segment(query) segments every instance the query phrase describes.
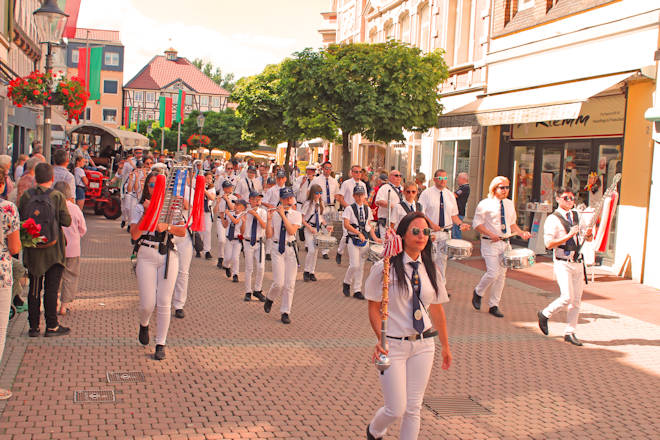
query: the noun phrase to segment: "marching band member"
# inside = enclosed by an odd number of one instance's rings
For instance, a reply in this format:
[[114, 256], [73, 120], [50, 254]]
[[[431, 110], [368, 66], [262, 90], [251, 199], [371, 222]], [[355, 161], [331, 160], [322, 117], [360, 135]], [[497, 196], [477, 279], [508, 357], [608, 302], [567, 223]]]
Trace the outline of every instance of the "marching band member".
[[[379, 189], [375, 198], [375, 203], [378, 207], [378, 236], [384, 238], [386, 229], [390, 227], [387, 223], [388, 217], [392, 223], [393, 214], [398, 204], [402, 202], [404, 199], [402, 192], [401, 181], [402, 176], [400, 172], [396, 170], [392, 170], [389, 175], [388, 182], [383, 184]], [[389, 205], [390, 212], [388, 212], [388, 203]]]
[[361, 292], [363, 279], [364, 266], [368, 249], [367, 245], [368, 243], [367, 234], [378, 243], [383, 242], [376, 235], [370, 223], [373, 219], [372, 213], [366, 202], [366, 188], [362, 185], [355, 185], [353, 192], [354, 203], [344, 209], [343, 218], [344, 227], [347, 233], [346, 239], [349, 258], [349, 266], [346, 272], [343, 283], [343, 295], [350, 297], [352, 288], [354, 298], [364, 300], [365, 298]]
[[302, 218], [301, 213], [292, 208], [295, 204], [295, 196], [293, 191], [290, 187], [280, 188], [280, 203], [274, 211], [268, 211], [266, 236], [273, 239], [272, 256], [272, 266], [273, 282], [264, 302], [264, 311], [269, 314], [274, 300], [282, 296], [282, 301], [280, 309], [282, 323], [287, 324], [291, 323], [290, 314], [294, 293], [298, 261], [296, 235], [298, 230], [302, 224]]
[[[187, 300], [189, 276], [189, 271], [193, 255], [193, 247], [192, 234], [188, 229], [183, 237], [174, 237], [174, 242], [179, 261], [179, 268], [174, 288], [172, 305], [175, 310], [175, 317], [180, 319], [184, 318], [185, 314], [183, 309]], [[191, 214], [189, 202], [191, 189], [186, 181], [184, 189], [182, 212], [184, 224]], [[188, 172], [186, 170], [185, 175], [185, 180], [187, 181]], [[179, 185], [176, 183], [175, 188]]]
[[[351, 178], [344, 181], [341, 185], [339, 192], [335, 196], [344, 210], [355, 202], [353, 196], [355, 186], [362, 186], [366, 195], [366, 185], [360, 180], [361, 168], [358, 164], [351, 166]], [[336, 257], [337, 264], [341, 264], [342, 256], [347, 244], [346, 240], [347, 232], [343, 226], [343, 234], [341, 239], [339, 242]]]
[[389, 292], [388, 328], [386, 336], [389, 340], [389, 350], [381, 346], [381, 294], [383, 286], [383, 260], [377, 262], [372, 268], [365, 285], [370, 323], [378, 341], [373, 354], [374, 361], [381, 353], [388, 355], [392, 365], [379, 375], [384, 399], [384, 406], [377, 411], [367, 427], [367, 440], [382, 440], [391, 424], [401, 419], [399, 439], [414, 440], [418, 438], [420, 427], [420, 410], [432, 368], [435, 350], [434, 336], [438, 335], [442, 346], [442, 369], [449, 369], [452, 358], [449, 345], [445, 313], [442, 304], [449, 300], [443, 279], [432, 258], [429, 223], [423, 213], [413, 212], [402, 219], [396, 231], [402, 238], [403, 251], [392, 258], [388, 284]]
[[[166, 358], [164, 349], [171, 316], [171, 302], [179, 264], [177, 252], [173, 252], [173, 246], [170, 235], [181, 237], [186, 233], [184, 226], [176, 226], [163, 223], [157, 223], [160, 213], [159, 202], [161, 207], [165, 191], [164, 176], [158, 176], [153, 172], [147, 176], [139, 204], [134, 207], [131, 219], [130, 231], [132, 239], [137, 241], [138, 247], [136, 272], [139, 291], [139, 305], [138, 312], [140, 324], [139, 338], [140, 344], [149, 345], [149, 323], [152, 312], [156, 308], [157, 329], [155, 341], [156, 345], [154, 357], [157, 361]], [[162, 179], [157, 192], [155, 186], [158, 179]]]
[[[537, 312], [539, 327], [544, 334], [548, 336], [548, 319], [558, 310], [567, 307], [567, 324], [564, 334], [564, 340], [579, 347], [583, 345], [574, 334], [578, 321], [581, 299], [585, 282], [585, 270], [583, 264], [579, 241], [580, 221], [577, 211], [573, 209], [575, 202], [575, 193], [569, 186], [557, 192], [556, 200], [559, 206], [553, 214], [548, 216], [544, 224], [544, 240], [546, 248], [554, 250], [554, 273], [560, 289], [561, 295], [544, 309]], [[585, 240], [589, 241], [593, 239], [592, 230], [586, 231]]]
[[395, 209], [392, 209], [393, 213], [391, 219], [391, 224], [393, 228], [396, 228], [401, 220], [408, 214], [412, 212], [423, 212], [423, 207], [421, 203], [417, 201], [418, 185], [415, 181], [406, 183], [403, 187], [403, 191], [404, 199], [400, 203], [396, 205]]
[[257, 171], [255, 167], [251, 166], [247, 168], [247, 172], [237, 179], [235, 193], [236, 195], [247, 202], [249, 198], [249, 193], [257, 191], [258, 184], [256, 176]]
[[258, 165], [258, 169], [257, 186], [256, 191], [264, 194], [266, 187], [266, 182], [269, 177], [267, 167], [263, 162]]
[[486, 263], [487, 271], [473, 291], [472, 305], [478, 311], [481, 306], [481, 298], [488, 292], [490, 296], [489, 303], [489, 314], [500, 318], [504, 316], [499, 309], [499, 304], [504, 286], [507, 269], [500, 264], [500, 259], [509, 246], [509, 238], [503, 238], [513, 232], [526, 240], [532, 237], [530, 233], [521, 229], [516, 223], [517, 217], [513, 201], [507, 198], [510, 188], [509, 179], [503, 176], [497, 176], [490, 181], [488, 198], [482, 200], [477, 206], [473, 221], [473, 226], [481, 235], [481, 253]]
[[308, 197], [310, 187], [315, 177], [316, 168], [312, 165], [308, 165], [306, 168], [306, 174], [297, 178], [293, 185], [294, 192], [296, 195], [297, 208], [301, 208], [303, 204], [304, 204]]
[[[328, 219], [327, 215], [331, 213], [336, 213], [335, 202], [335, 197], [339, 191], [339, 185], [336, 179], [331, 175], [332, 171], [332, 162], [327, 161], [322, 164], [322, 174], [316, 177], [312, 182], [312, 184], [319, 185], [322, 189], [323, 193], [321, 198], [324, 204], [324, 211], [326, 214], [325, 219], [328, 223]], [[323, 259], [329, 259], [329, 249], [322, 249], [322, 255]]]
[[231, 162], [226, 162], [224, 168], [220, 167], [217, 167], [215, 173], [216, 178], [215, 181], [215, 186], [216, 192], [220, 191], [224, 182], [228, 180], [235, 186], [235, 182], [236, 176], [234, 169], [234, 164]]
[[322, 191], [320, 186], [313, 184], [308, 191], [307, 199], [302, 206], [302, 221], [304, 228], [305, 246], [307, 250], [303, 275], [303, 281], [317, 281], [315, 274], [315, 270], [318, 254], [318, 250], [314, 242], [315, 237], [326, 224], [326, 222], [323, 216], [324, 206], [322, 199], [321, 200]]
[[234, 202], [234, 210], [225, 210], [222, 222], [226, 231], [225, 256], [223, 264], [227, 277], [232, 278], [232, 282], [239, 283], [238, 277], [240, 258], [241, 247], [240, 232], [242, 224], [245, 219], [244, 213], [248, 204], [244, 199], [239, 199]]
[[[209, 260], [213, 258], [210, 252], [211, 249], [212, 239], [213, 213], [212, 212], [213, 203], [216, 198], [216, 193], [214, 189], [214, 179], [213, 174], [209, 171], [204, 173], [205, 179], [204, 213], [204, 230], [202, 233], [203, 247], [203, 251], [205, 254], [205, 259]], [[196, 252], [196, 258], [201, 258], [200, 252]]]
[[148, 157], [144, 162], [140, 159], [136, 159], [135, 168], [130, 173], [126, 184], [127, 194], [127, 202], [128, 206], [127, 208], [131, 214], [131, 220], [133, 211], [143, 193], [144, 182], [151, 166], [152, 162]]
[[[287, 178], [285, 170], [279, 169], [276, 173], [276, 180], [275, 185], [271, 186], [265, 193], [262, 203], [267, 209], [272, 209], [278, 206], [280, 199], [280, 192], [285, 186]], [[273, 239], [269, 238], [266, 241], [266, 260], [271, 260], [272, 246]]]
[[221, 193], [216, 197], [217, 201], [214, 207], [214, 211], [216, 216], [216, 229], [218, 241], [218, 253], [217, 268], [222, 269], [225, 255], [226, 233], [224, 225], [225, 211], [232, 211], [234, 208], [233, 202], [237, 199], [233, 192], [234, 186], [230, 180], [226, 180], [222, 182]]
[[458, 208], [455, 195], [447, 187], [448, 176], [445, 170], [439, 169], [434, 174], [434, 186], [430, 186], [422, 192], [419, 201], [423, 207], [423, 211], [430, 221], [431, 226], [434, 232], [434, 237], [436, 244], [434, 260], [439, 268], [444, 280], [446, 276], [447, 255], [444, 251], [444, 242], [451, 238], [450, 232], [454, 224], [459, 226], [461, 230], [466, 230], [470, 229], [470, 225], [462, 221], [458, 216]]
[[[266, 302], [262, 290], [265, 265], [264, 244], [265, 233], [268, 217], [266, 210], [261, 205], [262, 194], [257, 192], [252, 192], [249, 196], [249, 200], [250, 206], [247, 211], [246, 219], [241, 226], [241, 233], [243, 237], [243, 243], [245, 259], [245, 281], [246, 291], [244, 301], [250, 301], [252, 295], [262, 302]], [[253, 270], [255, 274], [254, 278], [254, 288], [252, 282], [252, 276]]]

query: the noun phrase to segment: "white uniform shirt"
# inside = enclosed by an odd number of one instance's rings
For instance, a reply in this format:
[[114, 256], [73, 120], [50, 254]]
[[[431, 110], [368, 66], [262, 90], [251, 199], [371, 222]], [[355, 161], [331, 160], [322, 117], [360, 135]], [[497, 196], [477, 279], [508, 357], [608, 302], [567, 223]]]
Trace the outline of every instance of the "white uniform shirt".
[[357, 181], [352, 178], [343, 182], [340, 188], [339, 194], [343, 196], [344, 200], [347, 205], [350, 205], [355, 202], [353, 195], [353, 190], [356, 185], [361, 185], [366, 190], [366, 185], [361, 181]]
[[[390, 219], [392, 219], [395, 208], [398, 203], [402, 200], [403, 196], [403, 189], [400, 185], [398, 188], [392, 185], [388, 184], [383, 184], [379, 189], [376, 195], [375, 202], [381, 201], [388, 202], [388, 196], [389, 194], [390, 210]], [[379, 206], [378, 213], [380, 218], [387, 219], [387, 208]], [[399, 194], [402, 194], [400, 199]]]
[[144, 206], [142, 204], [138, 203], [133, 208], [131, 214], [131, 224], [139, 224], [145, 212]]
[[[279, 242], [280, 233], [282, 222], [281, 215], [277, 212], [273, 212], [272, 219], [273, 234], [272, 239], [275, 243]], [[290, 223], [299, 227], [302, 225], [302, 214], [296, 210], [291, 209], [284, 211], [287, 213], [286, 215]], [[296, 236], [290, 234], [286, 230], [286, 241], [290, 242], [296, 239]]]
[[[224, 212], [228, 211], [227, 203], [223, 197], [222, 196], [223, 193], [219, 194], [221, 195], [216, 196], [216, 201], [215, 201], [217, 208], [217, 212], [219, 216], [218, 219], [223, 218], [224, 216]], [[228, 197], [230, 201], [234, 202], [237, 200], [237, 196], [231, 193]]]
[[263, 198], [262, 203], [266, 203], [273, 206], [278, 206], [280, 199], [279, 193], [280, 195], [280, 189], [285, 187], [283, 186], [274, 185], [267, 191]]
[[514, 205], [512, 200], [507, 198], [503, 199], [505, 213], [506, 229], [504, 234], [501, 229], [501, 217], [500, 200], [495, 197], [491, 198], [489, 197], [479, 202], [475, 212], [472, 225], [475, 229], [480, 225], [484, 225], [489, 231], [498, 236], [511, 233], [511, 225], [516, 223], [517, 217]]
[[[336, 179], [330, 176], [327, 177], [322, 175], [315, 177], [312, 183], [320, 186], [322, 190], [322, 200], [326, 206], [330, 206], [334, 205], [335, 201], [335, 196], [339, 191], [339, 185]], [[330, 202], [328, 205], [328, 190], [329, 188]]]
[[[365, 229], [367, 232], [371, 231], [371, 223], [370, 223], [373, 219], [373, 215], [372, 210], [367, 207], [369, 206], [365, 203], [362, 205], [358, 205], [358, 214], [361, 207], [366, 221], [365, 225]], [[348, 206], [343, 212], [343, 218], [348, 219], [350, 224], [354, 226], [358, 224], [358, 218], [356, 217], [352, 207]], [[369, 240], [369, 237], [365, 237], [365, 239]]]
[[[440, 191], [434, 186], [432, 186], [423, 191], [418, 201], [423, 205], [423, 211], [428, 218], [437, 225], [440, 226], [440, 221], [439, 217], [440, 213]], [[445, 187], [442, 191], [444, 206], [444, 228], [451, 227], [453, 223], [452, 216], [457, 216], [459, 212], [454, 193]]]
[[252, 191], [257, 191], [257, 178], [249, 179], [246, 174], [244, 177], [239, 177], [237, 180], [235, 189], [234, 193], [243, 199], [247, 201], [249, 198], [249, 193]]
[[[315, 208], [319, 207], [318, 208], [319, 226], [320, 229], [320, 225], [325, 223], [319, 204], [315, 203], [312, 201], [307, 200], [304, 203], [300, 211], [305, 221], [311, 225], [311, 223], [315, 223]], [[315, 229], [317, 227], [311, 226]]]
[[[252, 214], [246, 212], [246, 217], [244, 234], [244, 239], [249, 245], [250, 238], [252, 238], [252, 226], [253, 222], [256, 222], [256, 240], [258, 240], [265, 237], [265, 230], [259, 223]], [[260, 206], [255, 209], [258, 216], [265, 222], [267, 221], [267, 212], [265, 208]], [[248, 211], [252, 209], [251, 207], [248, 207]]]
[[306, 175], [297, 178], [293, 186], [294, 192], [296, 195], [296, 201], [301, 204], [304, 203], [308, 196], [309, 189], [312, 181], [308, 179]]
[[[393, 264], [390, 270], [389, 280], [388, 329], [387, 334], [394, 337], [406, 337], [417, 333], [413, 326], [413, 303], [412, 298], [413, 292], [411, 281], [413, 269], [409, 262], [414, 261], [404, 252], [403, 260], [406, 277], [406, 288], [404, 289], [400, 286]], [[428, 313], [429, 304], [440, 304], [448, 302], [448, 295], [440, 271], [436, 269], [436, 277], [438, 288], [438, 293], [434, 290], [420, 256], [418, 270], [421, 283], [420, 297], [423, 311], [424, 331], [429, 330], [432, 326], [432, 322]], [[382, 260], [374, 264], [365, 283], [364, 295], [368, 300], [378, 302], [382, 301], [383, 264]]]
[[[545, 246], [548, 247], [550, 241], [560, 238], [566, 235], [567, 233], [559, 219], [553, 214], [547, 216], [544, 224], [543, 235]], [[572, 258], [574, 253], [573, 251], [568, 255], [565, 254], [564, 249], [559, 249], [558, 247], [552, 250], [555, 258], [559, 257], [563, 259]], [[558, 207], [557, 212], [561, 214], [564, 219], [567, 219], [566, 214], [569, 212]], [[580, 226], [585, 226], [579, 215], [578, 220]], [[573, 210], [571, 211], [571, 224], [573, 221]]]
[[[401, 220], [408, 214], [408, 213], [401, 204], [402, 203], [397, 203], [396, 207], [392, 209], [392, 216], [390, 220], [392, 224], [393, 222], [395, 230]], [[412, 204], [404, 200], [403, 202], [409, 207], [411, 212], [416, 211], [416, 205], [414, 201]]]

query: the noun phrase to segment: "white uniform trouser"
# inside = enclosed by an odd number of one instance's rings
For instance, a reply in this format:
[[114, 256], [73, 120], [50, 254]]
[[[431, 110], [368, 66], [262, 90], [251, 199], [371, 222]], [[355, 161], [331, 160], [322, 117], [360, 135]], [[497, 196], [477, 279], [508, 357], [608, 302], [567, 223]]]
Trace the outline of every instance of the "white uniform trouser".
[[297, 264], [295, 252], [292, 246], [286, 245], [284, 253], [280, 254], [277, 243], [273, 242], [271, 257], [273, 282], [267, 295], [268, 300], [275, 301], [282, 295], [280, 313], [290, 313], [293, 299], [297, 270]]
[[125, 195], [125, 197], [126, 207], [128, 219], [126, 220], [130, 222], [130, 218], [131, 214], [133, 211], [134, 207], [138, 204], [138, 200], [135, 195], [129, 193]]
[[305, 240], [305, 247], [307, 248], [307, 252], [304, 265], [304, 271], [310, 273], [315, 273], [315, 269], [317, 261], [318, 253], [318, 249], [314, 242], [315, 235], [305, 228], [304, 232]]
[[187, 299], [189, 275], [189, 270], [193, 255], [193, 243], [187, 231], [185, 237], [177, 237], [175, 241], [179, 263], [179, 267], [174, 290], [172, 304], [175, 310], [183, 309]]
[[148, 326], [151, 315], [156, 307], [156, 320], [157, 326], [155, 343], [161, 345], [165, 344], [171, 316], [171, 302], [179, 264], [177, 252], [169, 252], [168, 278], [164, 279], [166, 256], [159, 253], [157, 249], [141, 246], [138, 252], [136, 270], [139, 293], [139, 302], [138, 315], [141, 326]]
[[218, 253], [217, 257], [224, 259], [225, 255], [225, 245], [227, 240], [226, 237], [226, 231], [218, 215], [216, 222], [216, 229], [218, 241]]
[[204, 212], [204, 231], [201, 232], [203, 243], [203, 253], [210, 252], [212, 243], [212, 228], [213, 224], [212, 217], [212, 212]]
[[227, 239], [225, 245], [224, 258], [223, 263], [223, 267], [231, 269], [231, 275], [238, 275], [240, 262], [241, 241], [237, 239], [231, 240]]
[[343, 255], [345, 250], [347, 246], [346, 239], [348, 234], [342, 222], [342, 236], [338, 244], [337, 252], [339, 255]]
[[555, 260], [554, 265], [554, 271], [560, 290], [560, 297], [555, 300], [551, 303], [542, 311], [543, 315], [549, 318], [557, 311], [566, 306], [567, 308], [567, 325], [565, 329], [565, 334], [574, 333], [577, 325], [582, 295], [584, 287], [584, 273], [582, 263], [577, 263]]
[[377, 438], [384, 437], [390, 425], [402, 418], [399, 439], [404, 440], [414, 440], [418, 438], [420, 427], [420, 412], [423, 399], [432, 368], [434, 358], [435, 344], [433, 338], [414, 341], [408, 341], [389, 339], [389, 357], [392, 365], [379, 376], [384, 399], [384, 406], [377, 411], [369, 425], [371, 434]]
[[351, 286], [352, 293], [361, 292], [362, 288], [363, 277], [366, 258], [368, 253], [368, 249], [367, 245], [361, 247], [354, 245], [350, 237], [347, 246], [347, 250], [349, 257], [349, 266], [345, 274], [344, 283], [352, 285]]
[[439, 232], [434, 233], [435, 237], [435, 245], [434, 247], [435, 251], [433, 257], [434, 262], [438, 268], [441, 273], [444, 281], [446, 278], [446, 270], [448, 257], [446, 252], [446, 240], [450, 239], [450, 234], [447, 232], [437, 231]]
[[269, 255], [273, 254], [272, 253], [273, 244], [273, 240], [271, 239], [266, 239], [265, 242], [265, 253]]
[[[262, 290], [265, 265], [265, 251], [264, 244], [256, 241], [254, 246], [250, 245], [250, 240], [243, 240], [245, 259], [245, 283], [246, 293], [251, 293], [255, 291], [261, 292]], [[253, 270], [255, 273], [254, 287], [252, 283], [252, 276]]]
[[500, 301], [505, 282], [507, 269], [500, 264], [501, 256], [508, 248], [508, 243], [501, 241], [493, 243], [491, 240], [481, 239], [481, 253], [486, 263], [487, 271], [482, 277], [475, 289], [477, 294], [482, 297], [486, 294], [489, 294], [489, 307], [498, 306]]
[[130, 220], [131, 212], [129, 204], [129, 200], [130, 196], [126, 193], [121, 194], [121, 205], [122, 221], [124, 221], [130, 224]]

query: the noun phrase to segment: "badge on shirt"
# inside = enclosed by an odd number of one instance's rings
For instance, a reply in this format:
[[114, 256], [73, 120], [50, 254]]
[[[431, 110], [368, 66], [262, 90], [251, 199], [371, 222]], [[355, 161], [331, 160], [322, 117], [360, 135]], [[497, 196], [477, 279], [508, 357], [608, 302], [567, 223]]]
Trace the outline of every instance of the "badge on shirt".
[[415, 311], [414, 316], [415, 320], [421, 320], [423, 315], [421, 309], [419, 309]]

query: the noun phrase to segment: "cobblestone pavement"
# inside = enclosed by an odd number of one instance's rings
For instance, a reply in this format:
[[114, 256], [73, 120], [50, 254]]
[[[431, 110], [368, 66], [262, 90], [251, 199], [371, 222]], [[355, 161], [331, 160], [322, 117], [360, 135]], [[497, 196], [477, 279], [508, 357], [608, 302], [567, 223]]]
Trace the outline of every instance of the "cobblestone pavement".
[[[319, 260], [316, 283], [303, 283], [300, 274], [289, 327], [280, 323], [277, 302], [268, 316], [259, 302], [243, 303], [243, 285], [229, 282], [213, 261], [193, 260], [186, 319], [171, 319], [166, 361], [152, 361], [153, 344], [145, 349], [137, 343], [137, 286], [128, 258], [128, 236], [117, 223], [89, 216], [90, 232], [83, 245], [81, 293], [62, 323], [73, 328], [70, 336], [58, 338], [28, 338], [25, 314], [12, 322], [0, 374], [0, 387], [11, 387], [14, 397], [0, 406], [0, 439], [73, 439], [77, 438], [198, 439], [284, 438], [289, 439], [363, 439], [365, 426], [382, 401], [377, 372], [368, 360], [374, 339], [367, 322], [366, 303], [342, 296], [340, 288], [346, 262], [340, 268], [331, 260]], [[448, 270], [448, 290], [453, 294], [447, 309], [454, 363], [449, 371], [441, 371], [438, 354], [426, 396], [427, 400], [444, 396], [445, 408], [423, 407], [421, 439], [653, 439], [660, 433], [660, 326], [620, 315], [590, 304], [584, 304], [577, 335], [587, 344], [580, 349], [562, 341], [563, 314], [550, 321], [550, 338], [540, 334], [534, 314], [556, 295], [511, 279], [507, 284], [502, 303], [504, 320], [473, 310], [468, 299], [482, 271], [469, 266], [451, 263]], [[115, 403], [74, 403], [75, 390], [115, 390]], [[109, 372], [143, 372], [144, 382], [110, 384], [105, 376]], [[386, 439], [397, 439], [398, 426], [393, 427]]]

